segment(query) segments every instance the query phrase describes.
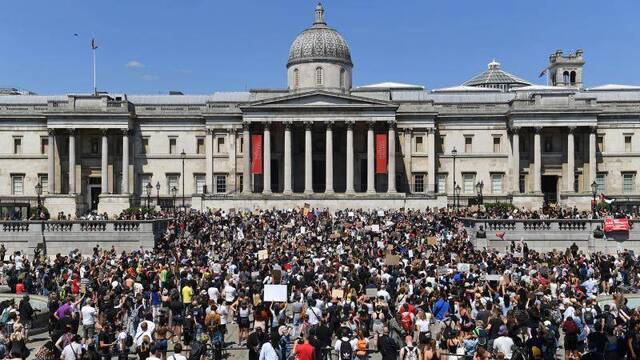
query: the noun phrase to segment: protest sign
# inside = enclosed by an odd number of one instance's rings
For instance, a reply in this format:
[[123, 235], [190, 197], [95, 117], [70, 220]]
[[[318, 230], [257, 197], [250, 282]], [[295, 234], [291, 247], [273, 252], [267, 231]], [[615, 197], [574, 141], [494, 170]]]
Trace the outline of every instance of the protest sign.
[[493, 274], [488, 274], [484, 276], [484, 277], [486, 281], [500, 281], [501, 279], [501, 275]]
[[371, 226], [371, 230], [374, 232], [378, 233], [380, 232], [380, 228], [378, 224], [375, 224]]
[[457, 266], [458, 271], [463, 272], [469, 272], [470, 270], [470, 264], [466, 263], [458, 263]]
[[428, 238], [427, 236], [427, 245], [437, 245], [437, 237], [433, 236], [429, 236]]
[[264, 249], [265, 250], [259, 250], [258, 253], [258, 260], [263, 260], [268, 259], [268, 250]]
[[388, 254], [390, 255], [386, 255], [384, 264], [390, 266], [395, 266], [399, 265], [400, 261], [400, 257], [398, 255], [394, 255]]
[[264, 301], [279, 302], [287, 302], [287, 285], [264, 285], [264, 295], [263, 297]]
[[331, 294], [332, 298], [341, 299], [345, 298], [344, 297], [344, 291], [341, 289], [333, 289]]
[[377, 295], [377, 291], [379, 291], [375, 288], [367, 288], [366, 291], [366, 296], [370, 298], [375, 298]]

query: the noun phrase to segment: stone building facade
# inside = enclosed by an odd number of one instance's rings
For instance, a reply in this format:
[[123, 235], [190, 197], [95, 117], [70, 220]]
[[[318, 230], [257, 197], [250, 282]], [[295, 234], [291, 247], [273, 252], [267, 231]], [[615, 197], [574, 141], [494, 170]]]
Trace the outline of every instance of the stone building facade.
[[[345, 39], [325, 22], [323, 7], [317, 6], [313, 25], [299, 34], [292, 44], [287, 65], [287, 88], [215, 93], [207, 95], [134, 95], [107, 93], [46, 96], [23, 94], [0, 95], [0, 171], [0, 204], [35, 204], [37, 183], [43, 187], [42, 199], [50, 212], [83, 213], [89, 210], [114, 213], [131, 206], [175, 206], [243, 208], [302, 205], [337, 207], [418, 207], [464, 204], [477, 197], [478, 183], [482, 183], [483, 201], [507, 201], [519, 206], [538, 207], [545, 201], [588, 209], [594, 192], [618, 199], [618, 203], [633, 206], [640, 198], [636, 175], [640, 165], [640, 87], [610, 84], [588, 89], [583, 88], [583, 52], [552, 54], [549, 60], [549, 85], [534, 85], [502, 70], [494, 59], [486, 70], [462, 85], [428, 91], [421, 86], [388, 82], [352, 88], [352, 59]], [[384, 171], [376, 171], [382, 160]]]

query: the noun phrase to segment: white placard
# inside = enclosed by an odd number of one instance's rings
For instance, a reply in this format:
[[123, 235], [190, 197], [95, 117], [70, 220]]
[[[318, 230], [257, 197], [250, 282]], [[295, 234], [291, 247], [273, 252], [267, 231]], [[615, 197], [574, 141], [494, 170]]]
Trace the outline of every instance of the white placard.
[[378, 233], [380, 232], [380, 228], [378, 224], [375, 224], [371, 226], [371, 230], [374, 232]]
[[351, 217], [355, 216], [354, 215], [354, 212], [350, 211], [349, 213], [348, 211], [348, 216]]
[[484, 277], [486, 281], [500, 281], [501, 279], [501, 275], [495, 274], [488, 274], [484, 276]]
[[413, 250], [408, 250], [408, 254], [409, 258], [413, 258], [414, 255]]
[[377, 213], [378, 216], [381, 217], [385, 216], [385, 214], [383, 210], [378, 210]]
[[469, 272], [470, 270], [470, 264], [466, 263], [458, 263], [457, 266], [457, 270], [461, 272]]
[[300, 230], [301, 234], [305, 234], [306, 232], [306, 227], [302, 226], [301, 228], [300, 226]]
[[287, 285], [265, 285], [263, 297], [263, 301], [268, 302], [287, 302]]

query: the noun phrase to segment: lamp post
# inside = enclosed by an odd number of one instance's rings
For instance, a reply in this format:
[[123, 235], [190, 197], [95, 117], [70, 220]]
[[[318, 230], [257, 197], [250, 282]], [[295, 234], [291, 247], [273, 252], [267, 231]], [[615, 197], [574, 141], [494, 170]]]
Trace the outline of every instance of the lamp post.
[[182, 161], [182, 175], [181, 173], [182, 181], [182, 205], [183, 211], [185, 208], [185, 192], [184, 181], [185, 181], [184, 177], [184, 173], [186, 153], [185, 153], [184, 149], [183, 149], [180, 155], [181, 155]]
[[452, 173], [453, 179], [454, 199], [454, 206], [456, 206], [456, 196], [455, 191], [457, 183], [456, 182], [456, 171], [455, 167], [457, 154], [457, 151], [455, 147], [452, 148], [451, 154], [453, 161], [453, 169]]
[[597, 182], [595, 181], [593, 181], [591, 185], [592, 195], [593, 196], [592, 203], [592, 212], [595, 216], [596, 207], [596, 203], [597, 187]]
[[43, 188], [41, 183], [39, 181], [35, 187], [35, 189], [37, 196], [37, 203], [38, 213], [38, 217], [40, 216], [41, 206], [41, 196]]
[[153, 187], [150, 182], [145, 186], [146, 190], [147, 200], [147, 204], [146, 208], [149, 209], [150, 205], [150, 195]]
[[454, 189], [454, 201], [456, 209], [460, 208], [459, 207], [459, 202], [461, 190], [461, 187], [458, 185], [456, 185]]
[[476, 189], [477, 197], [477, 205], [481, 205], [483, 202], [483, 189], [484, 185], [482, 180], [475, 185]]
[[159, 191], [160, 193], [160, 185], [159, 181], [158, 181], [155, 187], [156, 187], [156, 206], [159, 206], [160, 204], [159, 199], [160, 201]]
[[177, 189], [175, 186], [170, 189], [173, 199], [172, 205], [174, 212], [175, 210], [175, 203], [177, 191]]

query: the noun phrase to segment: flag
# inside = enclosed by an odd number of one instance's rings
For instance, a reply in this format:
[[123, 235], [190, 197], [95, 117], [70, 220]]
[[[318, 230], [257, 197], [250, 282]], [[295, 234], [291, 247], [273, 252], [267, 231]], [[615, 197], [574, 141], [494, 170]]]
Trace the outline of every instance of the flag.
[[375, 174], [382, 174], [387, 173], [387, 162], [388, 158], [387, 141], [387, 134], [375, 134]]
[[539, 78], [540, 78], [546, 75], [549, 69], [550, 68], [546, 68], [542, 70], [538, 77]]
[[600, 195], [600, 201], [608, 204], [612, 204], [615, 200], [607, 197], [602, 193]]
[[94, 50], [98, 48], [97, 46], [96, 39], [94, 38], [92, 38], [91, 44], [91, 48]]

